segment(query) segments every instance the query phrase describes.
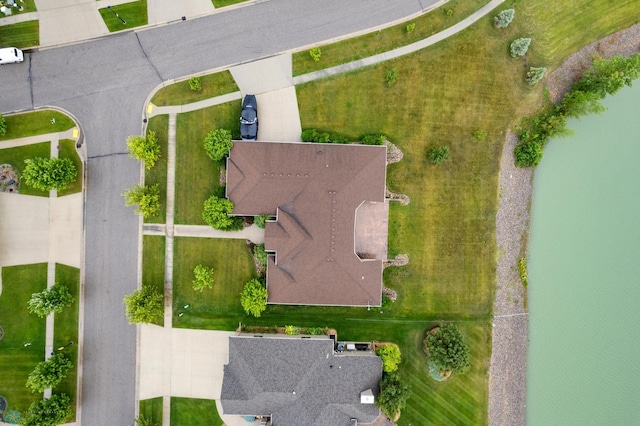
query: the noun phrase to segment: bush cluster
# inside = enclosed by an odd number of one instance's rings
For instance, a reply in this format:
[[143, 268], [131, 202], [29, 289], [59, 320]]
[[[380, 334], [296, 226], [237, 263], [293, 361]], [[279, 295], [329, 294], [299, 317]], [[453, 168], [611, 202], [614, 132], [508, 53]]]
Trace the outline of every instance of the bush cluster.
[[382, 134], [365, 134], [361, 139], [361, 143], [365, 145], [383, 145], [386, 140], [388, 139], [386, 135]]
[[200, 91], [202, 88], [201, 81], [200, 77], [191, 77], [188, 82], [189, 86], [192, 91]]
[[266, 309], [268, 294], [264, 285], [259, 279], [252, 279], [246, 283], [241, 294], [241, 304], [246, 314], [252, 315], [255, 317], [260, 317], [262, 312]]
[[525, 288], [528, 286], [528, 282], [527, 265], [526, 258], [523, 257], [518, 259], [518, 269], [521, 280]]
[[267, 214], [260, 214], [254, 218], [254, 223], [258, 228], [265, 229], [265, 224], [268, 219], [270, 219], [271, 216]]
[[306, 142], [327, 143], [346, 144], [352, 141], [347, 137], [339, 134], [326, 132], [320, 132], [315, 129], [303, 129], [301, 136], [302, 141]]
[[215, 229], [225, 231], [235, 231], [243, 229], [243, 222], [241, 218], [236, 216], [230, 216], [230, 214], [233, 210], [234, 204], [225, 198], [214, 196], [216, 195], [212, 195], [204, 201], [204, 207], [202, 215], [204, 222]]
[[396, 371], [401, 361], [401, 354], [400, 350], [398, 346], [394, 344], [387, 344], [376, 348], [376, 353], [382, 360], [382, 368], [385, 373], [392, 373]]
[[432, 165], [438, 165], [450, 159], [450, 150], [448, 146], [441, 146], [439, 147], [432, 147], [427, 150], [427, 158]]
[[216, 129], [209, 132], [205, 138], [204, 143], [204, 148], [208, 156], [214, 161], [220, 161], [228, 155], [233, 145], [231, 131], [224, 129]]
[[309, 50], [309, 53], [311, 57], [314, 62], [319, 62], [321, 58], [322, 53], [320, 47], [314, 47]]
[[4, 136], [5, 135], [7, 131], [7, 127], [6, 120], [3, 116], [4, 115], [0, 114], [0, 136]]
[[34, 188], [46, 191], [55, 189], [60, 190], [65, 188], [68, 184], [76, 179], [77, 174], [77, 170], [70, 158], [51, 158], [38, 157], [25, 160], [26, 166], [23, 171], [23, 177], [28, 185]]
[[256, 259], [260, 264], [265, 265], [267, 264], [268, 256], [268, 254], [265, 249], [264, 244], [258, 244], [253, 247], [253, 252]]

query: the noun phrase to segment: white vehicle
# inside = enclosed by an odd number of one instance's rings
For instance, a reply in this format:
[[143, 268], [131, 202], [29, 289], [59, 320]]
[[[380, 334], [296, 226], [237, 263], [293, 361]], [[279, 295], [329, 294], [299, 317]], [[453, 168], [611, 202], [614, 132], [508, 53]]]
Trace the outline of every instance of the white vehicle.
[[19, 63], [23, 62], [24, 58], [23, 53], [21, 50], [14, 47], [9, 47], [7, 48], [0, 48], [0, 65], [5, 64], [15, 63]]

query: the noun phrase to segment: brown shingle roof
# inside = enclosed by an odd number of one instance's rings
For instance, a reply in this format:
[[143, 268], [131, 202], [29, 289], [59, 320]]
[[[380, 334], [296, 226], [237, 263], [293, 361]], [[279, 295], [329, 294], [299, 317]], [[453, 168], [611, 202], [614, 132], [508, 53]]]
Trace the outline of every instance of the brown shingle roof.
[[256, 215], [265, 213], [277, 216], [277, 220], [266, 223], [265, 250], [276, 252], [275, 261], [271, 256], [267, 270], [267, 282], [269, 293], [268, 303], [377, 306], [381, 304], [382, 260], [360, 260], [354, 250], [355, 209], [364, 201], [384, 201], [386, 173], [386, 148], [382, 146], [255, 142], [234, 142], [227, 165], [227, 196], [234, 204], [234, 215]]

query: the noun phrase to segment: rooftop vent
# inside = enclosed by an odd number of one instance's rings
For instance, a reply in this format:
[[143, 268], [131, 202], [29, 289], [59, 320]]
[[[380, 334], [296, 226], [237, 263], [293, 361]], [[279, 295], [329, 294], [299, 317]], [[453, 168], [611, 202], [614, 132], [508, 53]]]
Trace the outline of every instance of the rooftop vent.
[[361, 404], [374, 404], [374, 397], [373, 393], [371, 389], [364, 390], [366, 391], [361, 392]]

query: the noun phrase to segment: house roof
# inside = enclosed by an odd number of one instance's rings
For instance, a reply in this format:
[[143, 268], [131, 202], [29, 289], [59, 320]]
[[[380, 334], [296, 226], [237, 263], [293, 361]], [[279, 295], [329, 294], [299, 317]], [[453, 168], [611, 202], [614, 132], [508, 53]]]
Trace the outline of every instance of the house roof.
[[378, 384], [382, 374], [381, 360], [378, 356], [333, 355], [333, 341], [329, 339], [310, 339], [236, 336], [229, 338], [229, 363], [225, 365], [221, 396], [221, 402], [224, 414], [250, 415], [272, 415], [272, 426], [298, 426], [302, 424], [313, 426], [349, 426], [351, 417], [363, 423], [373, 422], [379, 416], [379, 410], [375, 404], [361, 404], [361, 393], [369, 389], [377, 396]]
[[268, 303], [294, 304], [379, 306], [381, 302], [382, 268], [382, 259], [361, 260], [355, 253], [356, 210], [363, 202], [384, 202], [386, 181], [386, 147], [382, 146], [257, 142], [234, 142], [227, 164], [227, 196], [234, 204], [234, 215], [276, 215], [276, 221], [267, 221], [265, 233], [265, 250], [276, 253], [268, 261], [267, 269]]

